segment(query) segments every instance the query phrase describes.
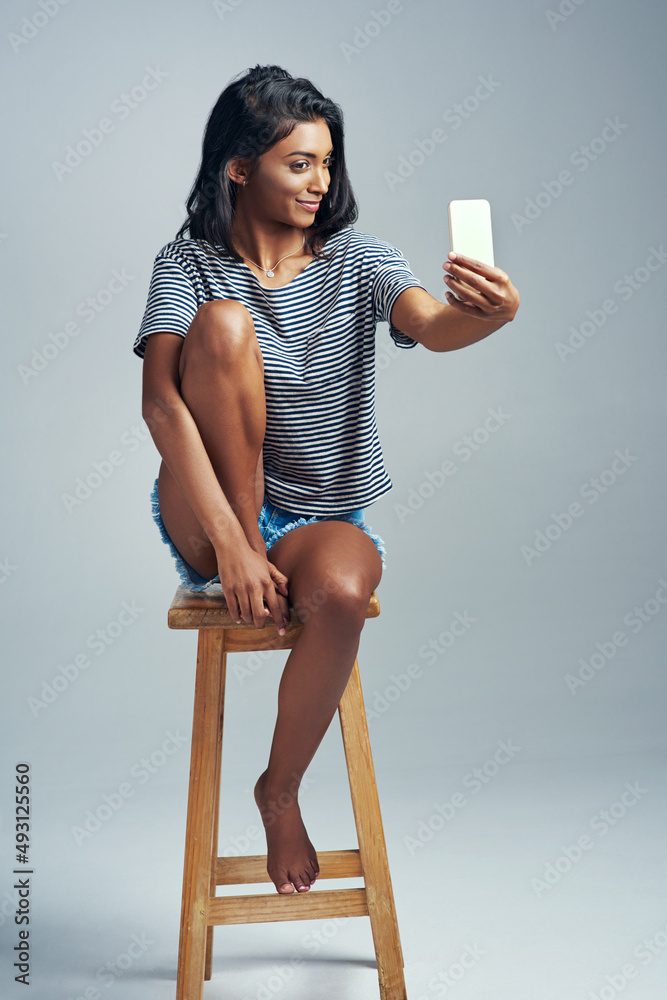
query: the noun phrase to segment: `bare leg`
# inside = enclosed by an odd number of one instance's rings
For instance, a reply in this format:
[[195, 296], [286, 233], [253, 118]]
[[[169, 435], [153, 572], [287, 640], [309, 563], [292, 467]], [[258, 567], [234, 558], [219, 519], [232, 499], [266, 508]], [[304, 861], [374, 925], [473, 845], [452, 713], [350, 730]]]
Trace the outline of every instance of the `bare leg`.
[[[237, 516], [252, 547], [264, 555], [266, 551], [257, 523], [264, 496], [262, 451], [266, 422], [262, 356], [250, 314], [242, 304], [231, 300], [214, 300], [201, 306], [194, 318], [183, 344], [179, 368], [181, 394], [194, 418], [223, 492]], [[192, 567], [206, 577], [214, 577], [218, 571], [213, 547], [190, 507], [180, 487], [163, 462], [158, 475], [158, 492], [162, 517], [167, 531], [178, 550]]]
[[307, 891], [318, 873], [317, 856], [304, 827], [298, 803], [298, 786], [337, 709], [356, 657], [370, 595], [379, 582], [382, 570], [379, 552], [367, 535], [355, 526], [338, 520], [301, 526], [279, 539], [270, 550], [270, 560], [290, 579], [290, 600], [305, 624], [302, 634], [288, 657], [281, 680], [278, 697], [278, 714], [267, 768], [256, 784], [255, 797], [263, 819], [267, 838], [267, 870], [279, 892]]
[[[370, 594], [381, 578], [381, 560], [375, 545], [362, 530], [346, 522], [329, 521], [299, 527], [278, 540], [269, 553], [271, 562], [289, 578], [290, 600], [305, 623], [302, 634], [289, 655], [280, 684], [276, 725], [267, 769], [258, 780], [255, 795], [266, 826], [269, 874], [280, 893], [309, 888], [317, 873], [317, 857], [301, 819], [297, 796], [301, 779], [333, 717], [353, 667]], [[250, 315], [242, 304], [224, 300], [204, 304], [197, 313], [182, 347], [180, 367], [181, 393], [196, 422], [222, 489], [238, 516], [250, 544], [266, 551], [256, 523], [263, 499], [262, 452], [266, 421], [262, 358]], [[162, 464], [158, 484], [162, 516], [167, 531], [184, 558], [201, 574], [210, 578], [217, 573], [215, 553], [176, 481]], [[318, 601], [311, 614], [301, 612], [312, 598]]]

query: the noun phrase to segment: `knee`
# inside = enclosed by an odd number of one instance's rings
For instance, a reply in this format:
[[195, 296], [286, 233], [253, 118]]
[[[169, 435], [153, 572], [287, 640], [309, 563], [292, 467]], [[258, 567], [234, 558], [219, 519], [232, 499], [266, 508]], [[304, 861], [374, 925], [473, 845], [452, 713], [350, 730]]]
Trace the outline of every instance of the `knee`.
[[255, 354], [259, 351], [253, 320], [247, 308], [240, 302], [233, 300], [212, 300], [202, 304], [197, 311], [188, 331], [183, 348], [183, 355], [195, 354], [209, 362], [222, 362], [229, 363], [247, 356], [249, 352]]
[[372, 588], [361, 574], [346, 573], [340, 574], [331, 569], [317, 585], [303, 589], [294, 608], [303, 622], [312, 618], [324, 624], [332, 621], [337, 630], [344, 632], [350, 630], [356, 632], [360, 631], [365, 621]]

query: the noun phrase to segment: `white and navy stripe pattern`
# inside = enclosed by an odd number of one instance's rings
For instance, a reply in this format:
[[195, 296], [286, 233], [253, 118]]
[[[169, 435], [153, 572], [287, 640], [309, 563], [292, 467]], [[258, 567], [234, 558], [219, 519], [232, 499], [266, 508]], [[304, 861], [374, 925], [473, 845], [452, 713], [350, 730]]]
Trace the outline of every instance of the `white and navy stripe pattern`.
[[185, 336], [199, 305], [211, 299], [234, 299], [244, 304], [251, 314], [264, 361], [267, 420], [263, 457], [266, 491], [272, 504], [302, 514], [336, 514], [366, 507], [393, 487], [384, 465], [375, 419], [374, 380], [375, 329], [379, 320], [389, 322], [391, 336], [400, 348], [413, 348], [417, 342], [390, 325], [391, 308], [402, 291], [411, 286], [423, 287], [412, 273], [408, 262], [398, 249], [371, 236], [358, 233], [350, 226], [335, 234], [323, 248], [334, 255], [330, 261], [314, 260], [283, 288], [264, 288], [248, 266], [225, 258], [223, 249], [200, 240], [178, 239], [166, 244], [156, 256], [143, 320], [132, 350], [143, 358], [147, 336], [164, 330]]

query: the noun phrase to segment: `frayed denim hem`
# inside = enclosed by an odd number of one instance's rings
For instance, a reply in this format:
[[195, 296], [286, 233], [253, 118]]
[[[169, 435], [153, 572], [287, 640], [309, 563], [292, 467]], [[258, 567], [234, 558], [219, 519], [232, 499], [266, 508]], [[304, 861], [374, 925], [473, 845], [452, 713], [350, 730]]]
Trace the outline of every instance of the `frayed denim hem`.
[[355, 523], [367, 533], [378, 549], [381, 558], [383, 570], [386, 566], [386, 547], [383, 539], [378, 535], [372, 532], [369, 526], [365, 524], [362, 525], [357, 522], [352, 522]]
[[[163, 522], [160, 511], [158, 493], [158, 482], [157, 477], [150, 497], [152, 517], [158, 527], [162, 539], [167, 545], [173, 558], [182, 584], [194, 591], [200, 592], [219, 581], [219, 575], [210, 580], [206, 581], [193, 568], [189, 568], [168, 534]], [[192, 572], [199, 578], [199, 582], [193, 579]]]
[[[372, 532], [369, 526], [364, 523], [360, 523], [357, 518], [339, 517], [334, 515], [324, 518], [326, 520], [346, 520], [360, 528], [370, 537], [378, 549], [381, 558], [383, 570], [386, 565], [386, 548], [383, 539], [378, 535]], [[322, 516], [315, 515], [309, 518], [300, 517], [291, 522], [279, 529], [272, 529], [271, 534], [271, 548], [278, 539], [297, 527], [312, 523], [316, 523], [323, 520]]]
[[[158, 528], [162, 539], [167, 545], [174, 561], [182, 585], [195, 592], [201, 592], [220, 581], [219, 574], [207, 581], [197, 571], [186, 562], [176, 548], [165, 527], [160, 512], [158, 493], [158, 482], [157, 477], [150, 497], [152, 516]], [[307, 518], [300, 516], [280, 528], [275, 528], [265, 525], [262, 532], [268, 547], [268, 556], [270, 559], [270, 549], [277, 540], [295, 528], [300, 526], [325, 520], [345, 520], [362, 529], [371, 539], [378, 549], [384, 570], [386, 563], [386, 547], [382, 538], [371, 531], [370, 527], [357, 516], [332, 516], [323, 518], [317, 514]]]

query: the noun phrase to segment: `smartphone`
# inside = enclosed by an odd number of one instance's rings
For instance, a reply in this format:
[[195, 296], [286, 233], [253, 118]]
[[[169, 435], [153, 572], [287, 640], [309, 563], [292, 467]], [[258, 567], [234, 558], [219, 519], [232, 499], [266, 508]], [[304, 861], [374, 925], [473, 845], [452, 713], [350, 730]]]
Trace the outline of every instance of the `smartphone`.
[[450, 244], [450, 249], [490, 265], [494, 267], [494, 261], [490, 205], [487, 199], [468, 199], [466, 200], [454, 200], [448, 203], [448, 213]]

